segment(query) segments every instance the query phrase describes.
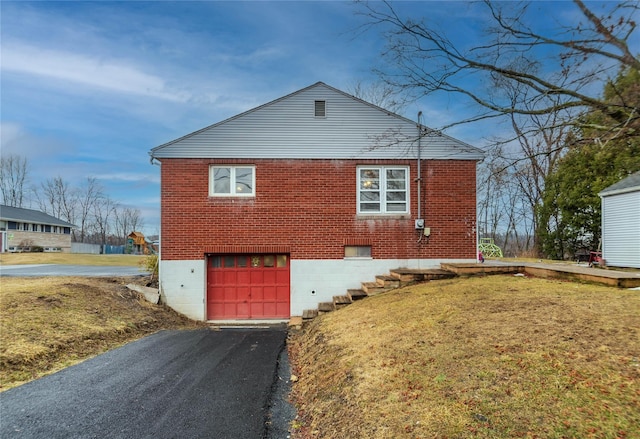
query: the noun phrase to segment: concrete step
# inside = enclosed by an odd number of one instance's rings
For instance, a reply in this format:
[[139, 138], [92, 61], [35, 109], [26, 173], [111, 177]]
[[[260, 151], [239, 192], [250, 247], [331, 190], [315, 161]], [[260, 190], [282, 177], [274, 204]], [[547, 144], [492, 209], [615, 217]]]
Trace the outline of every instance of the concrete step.
[[348, 289], [347, 294], [353, 302], [354, 301], [363, 299], [367, 297], [367, 293], [365, 292], [361, 289]]

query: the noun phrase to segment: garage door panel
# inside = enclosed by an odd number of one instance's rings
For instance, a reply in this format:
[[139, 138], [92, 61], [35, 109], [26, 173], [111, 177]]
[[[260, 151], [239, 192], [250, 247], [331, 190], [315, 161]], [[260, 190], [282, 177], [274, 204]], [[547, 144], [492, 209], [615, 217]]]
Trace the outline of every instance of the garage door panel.
[[252, 301], [260, 301], [264, 300], [263, 286], [252, 286], [251, 288], [251, 292], [250, 297]]
[[236, 284], [237, 282], [237, 273], [234, 271], [230, 270], [228, 271], [224, 271], [223, 282], [225, 284]]
[[224, 309], [222, 317], [228, 317], [232, 316], [237, 315], [237, 308], [235, 303], [228, 302], [223, 304]]
[[223, 255], [209, 257], [207, 283], [207, 318], [213, 320], [217, 319], [284, 318], [290, 317], [290, 285], [289, 260], [288, 255]]
[[265, 269], [264, 273], [263, 282], [263, 283], [268, 284], [274, 284], [276, 281], [276, 270], [273, 269], [269, 270]]
[[276, 299], [276, 287], [274, 286], [265, 286], [263, 289], [264, 295], [264, 299], [267, 301], [275, 301]]
[[253, 284], [260, 284], [264, 283], [264, 273], [262, 268], [254, 268], [250, 270], [250, 283]]
[[275, 283], [280, 284], [289, 285], [289, 273], [288, 269], [286, 270], [285, 270], [280, 269], [276, 271], [276, 278]]
[[250, 287], [246, 286], [238, 286], [236, 289], [236, 300], [241, 301], [247, 301], [249, 300], [251, 296], [251, 292]]
[[248, 271], [239, 269], [236, 276], [236, 280], [238, 284], [243, 284], [247, 285], [250, 284], [250, 275]]
[[224, 272], [220, 271], [210, 271], [209, 282], [215, 285], [219, 285], [224, 284]]
[[289, 301], [285, 302], [278, 302], [277, 304], [276, 315], [279, 316], [286, 315], [284, 314], [289, 315], [290, 311], [290, 306]]
[[276, 300], [280, 302], [284, 301], [288, 302], [289, 296], [290, 295], [289, 288], [288, 286], [280, 286], [276, 287]]
[[277, 312], [277, 308], [275, 303], [273, 303], [265, 302], [263, 312], [265, 316], [273, 317], [278, 315]]
[[260, 316], [265, 317], [264, 308], [264, 304], [259, 302], [255, 303], [251, 303], [250, 308], [251, 306], [251, 315], [254, 316]]
[[209, 313], [214, 315], [223, 316], [225, 312], [225, 307], [223, 303], [212, 302], [208, 302], [208, 309]]
[[250, 307], [249, 303], [243, 302], [242, 303], [238, 303], [237, 308], [237, 317], [242, 318], [249, 318], [251, 314], [250, 313]]
[[224, 292], [222, 296], [225, 302], [226, 301], [231, 302], [235, 302], [237, 299], [237, 289], [234, 287], [227, 286], [225, 287], [224, 288]]

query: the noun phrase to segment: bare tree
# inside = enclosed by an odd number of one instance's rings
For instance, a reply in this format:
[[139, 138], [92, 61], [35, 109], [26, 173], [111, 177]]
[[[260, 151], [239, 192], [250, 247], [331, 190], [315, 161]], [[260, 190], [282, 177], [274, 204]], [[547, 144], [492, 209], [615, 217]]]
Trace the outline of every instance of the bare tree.
[[407, 103], [407, 98], [399, 93], [395, 88], [388, 84], [378, 81], [369, 83], [359, 80], [349, 87], [348, 91], [354, 96], [396, 114], [401, 114]]
[[[445, 92], [472, 104], [477, 112], [453, 121], [442, 129], [458, 124], [498, 118], [509, 123], [512, 134], [493, 141], [488, 150], [488, 159], [480, 166], [478, 207], [480, 231], [495, 238], [500, 236], [505, 246], [515, 241], [522, 250], [540, 249], [535, 211], [541, 204], [547, 178], [567, 149], [567, 138], [575, 127], [588, 128], [596, 141], [605, 143], [614, 138], [639, 136], [640, 114], [635, 101], [626, 99], [621, 88], [616, 99], [600, 94], [603, 84], [615, 84], [614, 78], [624, 69], [640, 70], [640, 61], [628, 46], [637, 28], [633, 17], [640, 8], [639, 3], [625, 1], [605, 4], [601, 15], [596, 14], [580, 0], [572, 2], [578, 19], [572, 23], [553, 25], [552, 20], [544, 20], [544, 26], [538, 27], [532, 19], [532, 3], [498, 2], [485, 0], [478, 4], [488, 13], [483, 32], [469, 37], [461, 44], [453, 42], [454, 30], [442, 30], [437, 22], [402, 16], [390, 1], [365, 3], [363, 10], [371, 26], [383, 27], [389, 44], [385, 56], [390, 62], [390, 68], [378, 72], [388, 85], [417, 99], [438, 92]], [[587, 112], [599, 112], [607, 117], [601, 119], [579, 117]], [[597, 125], [593, 120], [607, 120]]]
[[97, 199], [93, 207], [93, 219], [94, 217], [93, 228], [94, 232], [98, 235], [98, 244], [106, 244], [108, 235], [111, 233], [112, 221], [116, 207], [116, 205], [112, 199], [108, 195], [104, 195]]
[[[496, 139], [488, 148], [492, 162], [491, 166], [498, 175], [488, 174], [487, 178], [498, 178], [515, 187], [508, 192], [521, 200], [517, 203], [520, 220], [507, 227], [505, 240], [509, 239], [509, 230], [515, 235], [519, 234], [518, 245], [519, 249], [528, 253], [532, 250], [539, 251], [538, 237], [535, 211], [541, 203], [546, 181], [558, 161], [568, 148], [566, 140], [569, 129], [563, 122], [571, 117], [570, 112], [560, 110], [544, 114], [521, 115], [514, 113], [508, 115], [509, 124], [513, 134], [503, 139]], [[516, 105], [517, 101], [523, 101], [524, 106], [534, 108], [537, 104], [535, 100], [527, 101], [527, 88], [497, 78], [493, 87]], [[541, 98], [552, 104], [557, 96], [550, 96]], [[533, 65], [530, 70], [534, 71]]]
[[126, 245], [126, 238], [131, 232], [136, 231], [140, 228], [142, 228], [144, 224], [140, 210], [135, 208], [121, 207], [114, 210], [115, 215], [116, 229], [118, 234], [122, 239], [122, 243]]
[[63, 180], [61, 176], [43, 181], [35, 196], [40, 210], [53, 216], [74, 224], [76, 220], [77, 200], [77, 190], [70, 185], [68, 181]]
[[[544, 20], [544, 26], [537, 30], [530, 19], [530, 3], [496, 2], [485, 0], [483, 4], [490, 18], [482, 35], [474, 35], [474, 44], [469, 48], [454, 44], [450, 34], [440, 29], [439, 23], [401, 16], [389, 1], [364, 3], [364, 14], [368, 17], [370, 26], [383, 26], [389, 44], [385, 56], [390, 62], [390, 69], [379, 72], [386, 83], [417, 98], [436, 92], [444, 92], [457, 95], [475, 105], [478, 110], [473, 116], [452, 122], [449, 126], [512, 114], [536, 116], [565, 110], [572, 111], [597, 110], [608, 116], [611, 124], [597, 128], [614, 135], [636, 135], [640, 118], [638, 108], [623, 99], [615, 103], [605, 100], [599, 93], [600, 87], [589, 87], [594, 83], [600, 85], [615, 78], [622, 68], [640, 69], [640, 61], [628, 44], [637, 27], [633, 16], [640, 8], [640, 4], [634, 1], [605, 3], [606, 10], [598, 16], [580, 0], [574, 0], [573, 4], [582, 19], [569, 26], [548, 27], [550, 20]], [[518, 101], [506, 99], [486, 86], [496, 77], [526, 91]], [[545, 72], [533, 73], [526, 67], [544, 61]], [[563, 119], [562, 124], [576, 125], [582, 123], [580, 118]], [[544, 98], [554, 96], [553, 102]], [[527, 105], [535, 101], [535, 106]]]
[[14, 207], [23, 207], [25, 202], [25, 184], [28, 178], [28, 163], [26, 158], [18, 155], [9, 155], [0, 157], [0, 191], [2, 195], [2, 204]]
[[85, 242], [85, 238], [92, 227], [94, 219], [92, 216], [95, 210], [96, 205], [103, 196], [103, 188], [94, 177], [88, 177], [84, 187], [79, 187], [76, 191], [76, 195], [78, 216], [79, 236], [77, 236], [78, 242]]

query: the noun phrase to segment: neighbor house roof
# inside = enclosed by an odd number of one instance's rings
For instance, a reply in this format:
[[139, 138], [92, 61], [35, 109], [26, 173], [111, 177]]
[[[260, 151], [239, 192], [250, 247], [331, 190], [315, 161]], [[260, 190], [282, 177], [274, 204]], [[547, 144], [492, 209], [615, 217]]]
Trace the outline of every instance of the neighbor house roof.
[[7, 221], [21, 222], [30, 223], [50, 225], [75, 228], [76, 226], [68, 222], [61, 220], [43, 212], [35, 210], [8, 206], [4, 205], [0, 205], [0, 219]]
[[[332, 87], [320, 82], [300, 90], [154, 148], [150, 152], [151, 157], [157, 159], [169, 158], [290, 159], [399, 159], [416, 157], [416, 145], [420, 142], [421, 157], [425, 159], [470, 160], [481, 160], [484, 156], [484, 151], [458, 140]], [[320, 117], [315, 112], [317, 102], [325, 102]], [[422, 134], [418, 137], [418, 126]]]
[[614, 184], [606, 188], [598, 194], [602, 197], [619, 194], [628, 192], [632, 192], [640, 190], [640, 171], [638, 171], [625, 178]]

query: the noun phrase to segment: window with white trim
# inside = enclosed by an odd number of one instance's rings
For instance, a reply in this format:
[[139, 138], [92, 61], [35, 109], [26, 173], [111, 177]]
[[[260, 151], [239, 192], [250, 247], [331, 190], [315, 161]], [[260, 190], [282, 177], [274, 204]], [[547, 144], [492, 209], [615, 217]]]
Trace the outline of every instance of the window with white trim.
[[385, 166], [360, 166], [357, 168], [358, 178], [358, 205], [357, 210], [359, 214], [403, 214], [409, 212], [409, 167]]
[[247, 196], [255, 196], [255, 166], [249, 166], [245, 165], [239, 166], [224, 166], [210, 165], [209, 184], [209, 196], [232, 196], [236, 197]]

